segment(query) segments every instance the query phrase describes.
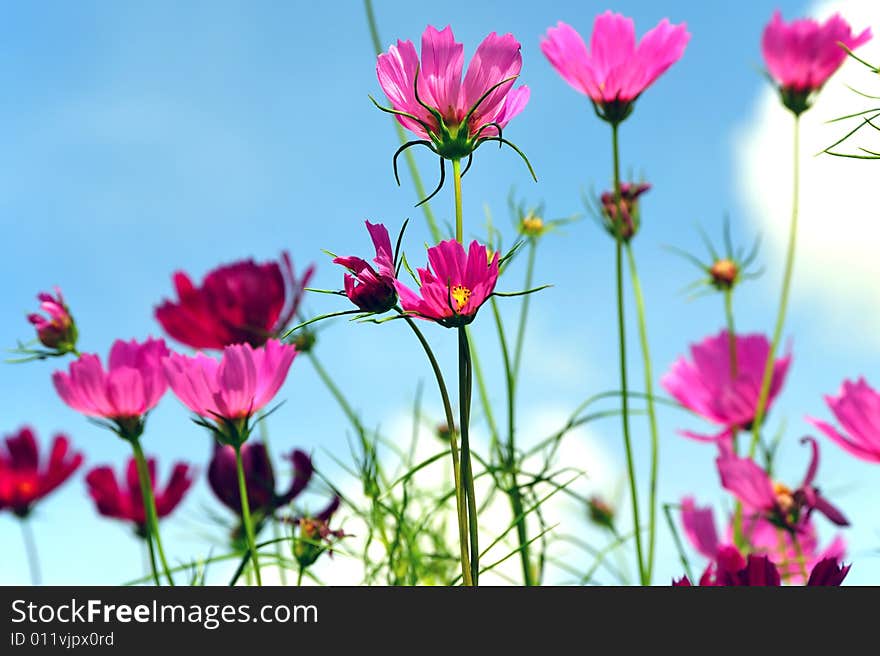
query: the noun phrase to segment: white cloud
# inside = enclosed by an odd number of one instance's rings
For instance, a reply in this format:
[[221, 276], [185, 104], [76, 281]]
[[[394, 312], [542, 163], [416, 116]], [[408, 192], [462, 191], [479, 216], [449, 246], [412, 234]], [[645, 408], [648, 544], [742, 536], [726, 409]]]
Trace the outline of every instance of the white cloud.
[[[858, 124], [852, 121], [828, 124], [831, 119], [880, 105], [880, 101], [864, 99], [847, 88], [847, 84], [866, 93], [880, 96], [880, 80], [859, 63], [848, 59], [842, 70], [827, 83], [814, 107], [802, 116], [801, 201], [794, 294], [817, 310], [817, 315], [830, 330], [862, 331], [859, 336], [880, 345], [880, 259], [877, 255], [877, 245], [880, 241], [880, 211], [875, 200], [880, 162], [847, 159], [815, 154], [830, 145]], [[739, 189], [751, 220], [766, 238], [765, 261], [774, 261], [781, 270], [791, 210], [792, 164], [792, 115], [780, 105], [775, 91], [768, 84], [758, 97], [751, 113], [734, 134]], [[868, 26], [874, 27], [875, 38], [857, 52], [869, 62], [880, 62], [880, 3], [857, 0], [837, 0], [816, 5], [809, 14], [823, 19], [839, 11], [858, 32]], [[880, 151], [880, 133], [866, 128], [846, 147], [848, 152], [857, 152], [856, 145]]]

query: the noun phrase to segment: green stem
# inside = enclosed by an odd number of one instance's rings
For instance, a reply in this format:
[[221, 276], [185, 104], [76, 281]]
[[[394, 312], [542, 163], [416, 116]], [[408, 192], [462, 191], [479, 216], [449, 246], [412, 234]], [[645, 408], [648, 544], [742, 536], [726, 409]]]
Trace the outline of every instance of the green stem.
[[[133, 450], [146, 517], [147, 525], [147, 539], [150, 545], [151, 561], [155, 582], [160, 585], [155, 557], [157, 553], [169, 585], [174, 586], [174, 582], [165, 556], [160, 537], [156, 507], [148, 465], [139, 440], [135, 438], [130, 440]], [[155, 545], [155, 553], [152, 549]]]
[[509, 477], [509, 488], [506, 492], [511, 504], [511, 508], [516, 525], [517, 536], [522, 567], [524, 586], [529, 587], [534, 585], [531, 563], [525, 513], [517, 477], [515, 441], [515, 411], [516, 383], [515, 364], [512, 368], [506, 339], [500, 314], [496, 300], [492, 298], [491, 303], [501, 346], [507, 388], [508, 406], [508, 429], [507, 450], [503, 460], [504, 469]]
[[465, 329], [461, 326], [458, 330], [459, 346], [459, 399], [461, 446], [461, 473], [467, 499], [469, 527], [471, 575], [474, 586], [478, 585], [479, 565], [478, 527], [478, 509], [476, 503], [474, 481], [469, 440], [469, 431], [472, 382], [470, 350]]
[[262, 586], [261, 575], [255, 537], [254, 527], [251, 516], [243, 463], [241, 453], [241, 445], [235, 445], [236, 464], [239, 488], [242, 517], [248, 543], [248, 548], [252, 559], [257, 586]]
[[[373, 47], [376, 55], [382, 54], [383, 50], [382, 43], [380, 38], [371, 0], [364, 0], [366, 14]], [[413, 153], [409, 149], [404, 152], [418, 198], [425, 198], [427, 195], [418, 170]], [[442, 237], [429, 203], [425, 202], [421, 206], [434, 243], [441, 241]], [[392, 117], [392, 121], [399, 140], [402, 145], [407, 142], [406, 132], [396, 118]]]
[[[521, 359], [524, 343], [524, 339], [528, 314], [530, 305], [531, 294], [526, 294], [523, 298], [521, 307], [513, 360], [513, 376], [517, 381], [520, 368]], [[523, 289], [527, 290], [532, 288], [537, 243], [536, 239], [529, 239], [529, 246], [525, 281]]]
[[413, 331], [423, 348], [428, 358], [438, 384], [449, 430], [451, 451], [453, 463], [453, 471], [459, 532], [460, 555], [463, 585], [468, 586], [473, 586], [468, 548], [468, 511], [462, 484], [461, 464], [455, 428], [455, 421], [447, 388], [441, 370], [434, 354], [429, 344], [411, 317], [406, 316], [405, 320]]
[[38, 553], [32, 529], [30, 517], [20, 518], [23, 539], [26, 552], [31, 581], [32, 586], [37, 586], [41, 585], [41, 574]]
[[763, 422], [773, 375], [776, 354], [782, 334], [784, 326], [790, 291], [795, 255], [799, 208], [800, 163], [800, 120], [799, 115], [795, 115], [794, 124], [793, 194], [792, 211], [782, 288], [776, 323], [770, 348], [765, 365], [764, 372], [753, 424], [753, 435], [749, 451], [749, 457], [754, 459], [760, 439], [761, 426]]
[[351, 424], [358, 434], [362, 436], [366, 432], [360, 421], [358, 416], [347, 400], [313, 352], [309, 351], [307, 355], [315, 370], [319, 377], [337, 402]]
[[304, 573], [304, 568], [300, 567], [298, 570], [297, 580], [296, 585], [297, 587], [301, 587]]
[[725, 309], [726, 323], [728, 335], [730, 361], [731, 369], [731, 376], [734, 380], [738, 375], [738, 368], [737, 345], [732, 299], [732, 287], [724, 290]]
[[466, 328], [468, 340], [470, 345], [472, 365], [475, 380], [484, 415], [489, 429], [491, 442], [490, 448], [494, 451], [499, 448], [499, 431], [494, 416], [488, 393], [488, 389], [485, 380], [479, 358], [475, 342], [468, 326]]
[[463, 244], [463, 217], [462, 198], [461, 175], [461, 164], [459, 159], [452, 159], [454, 187], [456, 226], [456, 240]]
[[[272, 528], [273, 538], [275, 538], [275, 551], [279, 564], [283, 559], [283, 550], [281, 529], [277, 520], [273, 513], [270, 517]], [[272, 454], [270, 449], [268, 431], [265, 421], [260, 421], [259, 428], [260, 438], [265, 448], [269, 461], [272, 462]], [[284, 586], [288, 585], [287, 578], [287, 571], [285, 567], [279, 565], [279, 570], [281, 585]]]
[[[635, 528], [635, 546], [641, 585], [647, 585], [647, 573], [644, 566], [642, 546], [638, 493], [635, 476], [635, 470], [629, 423], [629, 405], [626, 354], [626, 340], [623, 281], [623, 239], [620, 229], [616, 229], [616, 283], [618, 326], [619, 358], [622, 409], [621, 416], [630, 492]], [[618, 124], [612, 122], [612, 138], [614, 189], [616, 202], [619, 208], [621, 201]]]
[[652, 362], [649, 348], [644, 299], [631, 244], [627, 241], [626, 249], [632, 285], [637, 308], [639, 335], [643, 360], [647, 412], [651, 437], [651, 458], [649, 492], [649, 539], [646, 572], [648, 585], [652, 578], [656, 538], [656, 526], [659, 447], [658, 430], [654, 402]]

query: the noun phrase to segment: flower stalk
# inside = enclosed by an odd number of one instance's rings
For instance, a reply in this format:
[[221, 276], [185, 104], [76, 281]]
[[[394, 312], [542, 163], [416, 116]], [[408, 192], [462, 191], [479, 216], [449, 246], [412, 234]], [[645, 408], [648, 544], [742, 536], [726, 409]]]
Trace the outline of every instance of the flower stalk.
[[258, 586], [262, 586], [261, 575], [255, 537], [254, 527], [251, 515], [247, 489], [241, 452], [241, 444], [234, 445], [236, 460], [236, 465], [242, 514], [242, 521], [245, 529], [248, 547], [253, 563], [255, 579]]
[[158, 518], [149, 470], [144, 453], [138, 438], [132, 438], [128, 440], [132, 446], [146, 517], [146, 539], [149, 551], [153, 577], [157, 585], [161, 585], [156, 559], [157, 554], [166, 579], [169, 585], [174, 586], [174, 581], [164, 551], [161, 540], [158, 523]]

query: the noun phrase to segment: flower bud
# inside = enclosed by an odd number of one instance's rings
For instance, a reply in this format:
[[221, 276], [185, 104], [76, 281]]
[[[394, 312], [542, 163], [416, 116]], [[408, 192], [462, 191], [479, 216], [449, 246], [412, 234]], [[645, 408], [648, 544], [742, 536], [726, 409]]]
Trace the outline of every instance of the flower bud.
[[638, 231], [640, 224], [640, 212], [638, 200], [640, 196], [651, 188], [651, 184], [643, 183], [621, 183], [620, 188], [619, 201], [614, 191], [606, 191], [600, 197], [601, 212], [604, 226], [609, 233], [617, 239], [618, 234], [623, 241], [629, 241]]
[[55, 287], [55, 297], [46, 292], [39, 293], [37, 297], [41, 303], [40, 308], [46, 316], [34, 312], [28, 316], [28, 321], [35, 327], [39, 341], [42, 345], [54, 350], [61, 355], [75, 350], [77, 335], [76, 325], [59, 289]]

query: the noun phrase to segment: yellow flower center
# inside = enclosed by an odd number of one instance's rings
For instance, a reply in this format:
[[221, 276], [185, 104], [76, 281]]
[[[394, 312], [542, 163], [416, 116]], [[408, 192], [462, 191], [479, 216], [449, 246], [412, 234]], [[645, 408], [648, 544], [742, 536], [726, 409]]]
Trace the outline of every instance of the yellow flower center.
[[776, 496], [777, 503], [782, 512], [787, 513], [791, 510], [795, 503], [792, 491], [788, 487], [781, 483], [774, 483], [773, 488], [774, 493]]
[[539, 217], [533, 215], [529, 215], [522, 219], [522, 230], [527, 234], [533, 236], [540, 234], [544, 226], [543, 220]]
[[460, 311], [467, 303], [471, 295], [471, 290], [461, 285], [455, 285], [450, 289], [450, 294], [456, 305], [455, 310]]

